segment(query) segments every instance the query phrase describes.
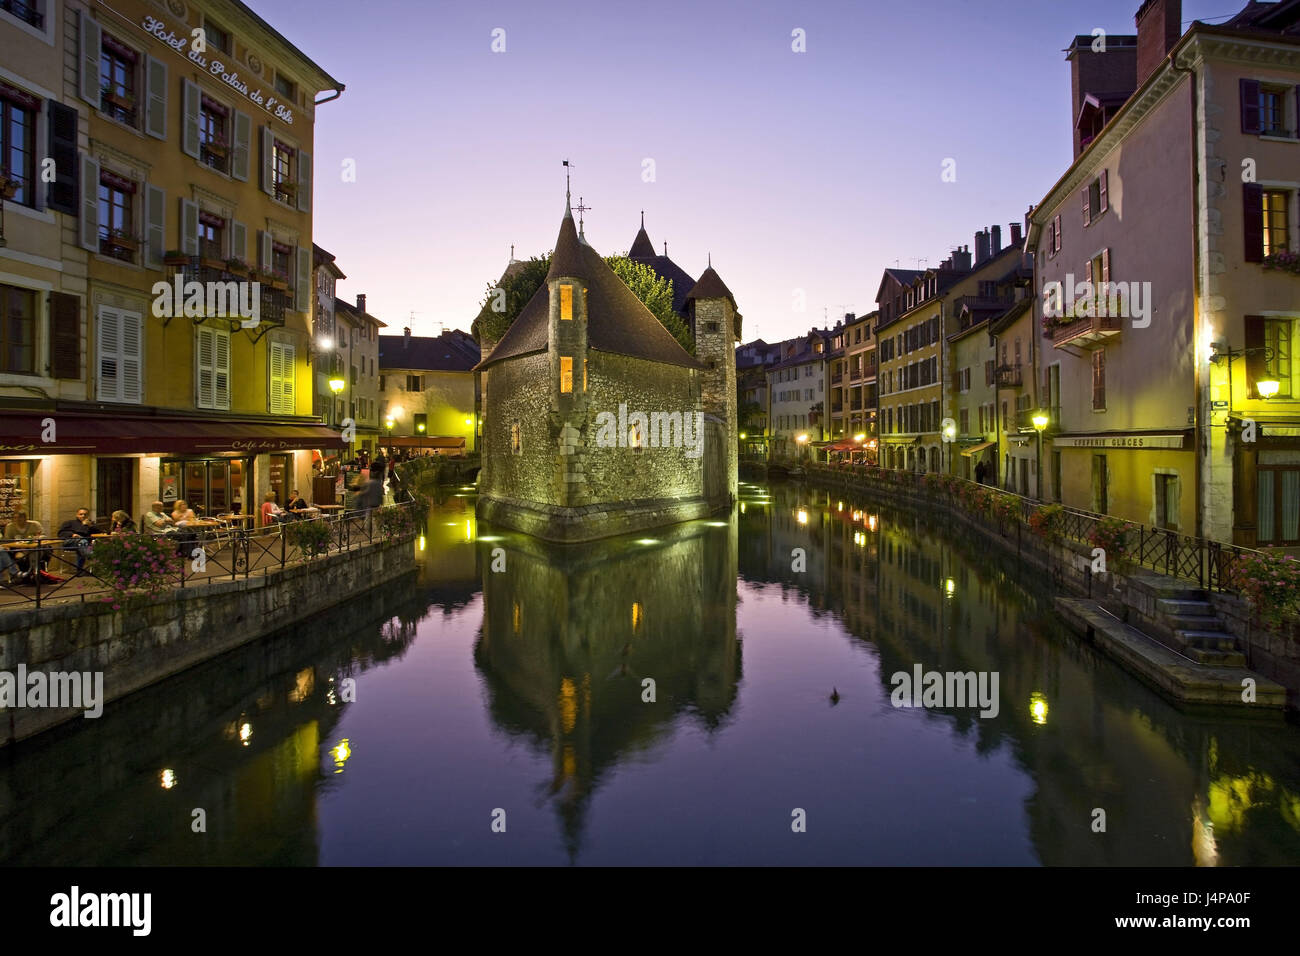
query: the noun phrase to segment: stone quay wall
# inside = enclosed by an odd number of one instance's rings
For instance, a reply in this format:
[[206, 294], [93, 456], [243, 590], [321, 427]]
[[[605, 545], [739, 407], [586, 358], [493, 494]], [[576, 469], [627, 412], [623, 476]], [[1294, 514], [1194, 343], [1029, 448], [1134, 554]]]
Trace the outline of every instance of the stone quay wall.
[[[140, 595], [119, 602], [120, 610], [101, 602], [72, 603], [0, 613], [0, 671], [16, 674], [21, 663], [31, 672], [103, 672], [103, 705], [352, 599], [412, 571], [416, 563], [411, 534], [340, 552], [258, 576], [172, 590], [152, 598]], [[83, 708], [0, 707], [0, 748], [83, 715]]]

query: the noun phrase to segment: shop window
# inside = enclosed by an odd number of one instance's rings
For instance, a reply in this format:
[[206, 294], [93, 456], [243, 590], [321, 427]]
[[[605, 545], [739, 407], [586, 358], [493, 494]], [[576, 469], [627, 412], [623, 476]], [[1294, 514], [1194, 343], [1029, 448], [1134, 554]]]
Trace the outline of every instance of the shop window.
[[39, 520], [32, 512], [31, 489], [34, 462], [28, 461], [9, 460], [0, 462], [0, 531], [13, 520], [16, 512], [21, 511], [26, 512], [30, 520]]
[[1264, 545], [1293, 547], [1300, 544], [1300, 465], [1260, 466], [1257, 475], [1258, 485], [1257, 544]]
[[0, 285], [0, 372], [26, 374], [35, 374], [35, 337], [37, 306], [37, 292], [8, 285]]

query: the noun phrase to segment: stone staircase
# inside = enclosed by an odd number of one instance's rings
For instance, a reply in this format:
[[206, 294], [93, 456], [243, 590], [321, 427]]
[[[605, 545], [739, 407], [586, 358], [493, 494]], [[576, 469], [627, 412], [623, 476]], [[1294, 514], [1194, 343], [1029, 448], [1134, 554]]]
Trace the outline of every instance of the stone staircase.
[[1172, 649], [1191, 659], [1203, 664], [1222, 667], [1246, 667], [1246, 659], [1240, 648], [1236, 637], [1226, 631], [1205, 592], [1198, 588], [1170, 588], [1177, 593], [1159, 596], [1156, 601], [1155, 636]]

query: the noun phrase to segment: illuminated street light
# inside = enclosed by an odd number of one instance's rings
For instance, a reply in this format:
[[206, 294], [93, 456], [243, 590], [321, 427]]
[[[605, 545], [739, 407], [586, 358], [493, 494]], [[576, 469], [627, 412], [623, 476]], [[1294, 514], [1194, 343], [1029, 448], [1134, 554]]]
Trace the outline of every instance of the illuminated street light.
[[1042, 501], [1042, 483], [1041, 468], [1042, 436], [1050, 420], [1046, 411], [1041, 409], [1032, 416], [1031, 421], [1037, 433], [1036, 466], [1036, 490], [1038, 499]]
[[1265, 399], [1269, 399], [1277, 395], [1280, 390], [1280, 381], [1271, 379], [1257, 381], [1256, 386], [1261, 397]]
[[854, 441], [861, 443], [863, 442], [866, 436], [865, 433], [859, 433], [854, 436]]
[[328, 385], [331, 391], [336, 395], [342, 392], [345, 386], [345, 382], [343, 378], [339, 377], [331, 377], [328, 381]]

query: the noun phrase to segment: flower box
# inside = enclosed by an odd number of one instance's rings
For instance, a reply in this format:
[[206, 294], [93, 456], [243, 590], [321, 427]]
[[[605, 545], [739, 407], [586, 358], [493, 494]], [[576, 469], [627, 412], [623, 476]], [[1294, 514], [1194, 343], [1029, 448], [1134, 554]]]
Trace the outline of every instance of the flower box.
[[164, 263], [169, 266], [179, 266], [183, 267], [190, 265], [191, 256], [183, 252], [176, 250], [171, 250], [164, 253]]
[[135, 106], [135, 100], [133, 97], [113, 91], [109, 89], [101, 89], [102, 102], [116, 107], [122, 110], [127, 111], [133, 110]]
[[1300, 254], [1283, 250], [1264, 257], [1262, 264], [1264, 270], [1288, 272], [1300, 276]]

